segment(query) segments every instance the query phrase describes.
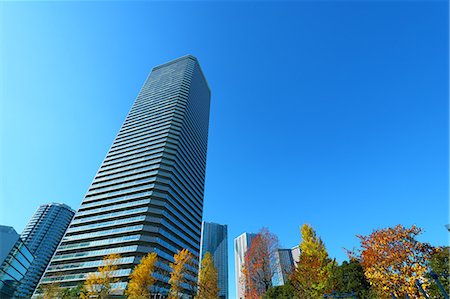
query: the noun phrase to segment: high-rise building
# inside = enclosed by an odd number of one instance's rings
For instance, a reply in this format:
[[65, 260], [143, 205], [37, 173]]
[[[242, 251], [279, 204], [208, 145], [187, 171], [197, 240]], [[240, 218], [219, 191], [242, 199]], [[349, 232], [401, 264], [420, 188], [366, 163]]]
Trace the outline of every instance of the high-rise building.
[[245, 254], [250, 247], [252, 240], [258, 235], [254, 233], [244, 233], [234, 239], [234, 243], [235, 265], [236, 289], [236, 295], [238, 299], [244, 299], [245, 295], [245, 283], [244, 278], [242, 272], [242, 267], [244, 263], [244, 258]]
[[17, 289], [22, 282], [34, 258], [30, 251], [14, 229], [12, 227], [0, 225], [0, 298], [5, 299], [13, 298]]
[[[163, 293], [168, 291], [169, 269], [168, 263], [173, 262], [173, 255], [184, 247], [193, 253], [196, 263], [192, 268], [193, 275], [188, 276], [188, 280], [194, 282], [197, 278], [203, 204], [210, 103], [210, 90], [196, 57], [188, 55], [154, 68], [144, 84], [97, 173], [40, 283], [58, 282], [62, 287], [73, 287], [86, 279], [88, 273], [95, 272], [107, 254], [120, 254], [121, 258], [116, 261], [118, 268], [113, 274], [119, 281], [111, 286], [120, 294], [126, 286], [129, 274], [144, 254], [155, 251], [160, 259], [156, 267], [160, 270], [153, 291]], [[183, 284], [185, 294], [191, 292], [187, 284]]]
[[48, 203], [40, 206], [26, 226], [20, 237], [31, 252], [35, 258], [17, 291], [16, 296], [22, 298], [30, 298], [56, 249], [62, 238], [68, 226], [74, 215], [75, 211], [68, 206], [60, 203]]
[[297, 263], [299, 262], [301, 250], [299, 245], [298, 245], [291, 248], [291, 252], [294, 263], [294, 266], [297, 267]]
[[206, 252], [210, 252], [212, 256], [214, 263], [218, 273], [219, 294], [219, 298], [224, 299], [228, 299], [228, 258], [227, 235], [227, 225], [223, 225], [215, 223], [207, 222], [202, 222], [202, 234], [200, 250], [200, 261], [202, 260]]
[[289, 276], [293, 270], [294, 262], [291, 249], [277, 249], [274, 253], [274, 274], [272, 280], [273, 286], [280, 286], [284, 285], [287, 281]]

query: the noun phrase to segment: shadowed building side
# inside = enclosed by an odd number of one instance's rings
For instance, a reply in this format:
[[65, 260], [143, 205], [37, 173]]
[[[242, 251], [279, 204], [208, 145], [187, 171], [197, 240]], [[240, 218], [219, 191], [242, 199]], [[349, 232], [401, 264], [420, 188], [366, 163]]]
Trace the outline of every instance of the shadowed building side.
[[224, 299], [228, 299], [228, 257], [227, 234], [227, 225], [223, 225], [215, 223], [207, 222], [203, 222], [202, 225], [201, 252], [200, 250], [200, 264], [206, 252], [210, 252], [214, 261], [214, 265], [217, 270], [218, 274], [219, 298]]

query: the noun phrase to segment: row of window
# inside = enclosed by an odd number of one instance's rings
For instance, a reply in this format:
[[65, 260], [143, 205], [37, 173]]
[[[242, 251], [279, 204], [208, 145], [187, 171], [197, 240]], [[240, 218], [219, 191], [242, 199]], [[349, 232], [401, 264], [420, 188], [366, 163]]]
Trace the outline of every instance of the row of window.
[[145, 220], [146, 216], [135, 216], [137, 217], [133, 217], [122, 219], [110, 221], [99, 223], [97, 223], [86, 225], [75, 227], [70, 227], [67, 231], [67, 233], [80, 232], [78, 231], [88, 230], [96, 228], [106, 227], [109, 226], [113, 226], [126, 223], [137, 222]]
[[71, 224], [75, 224], [82, 223], [99, 220], [103, 219], [107, 219], [111, 218], [125, 215], [129, 215], [139, 213], [144, 213], [148, 210], [147, 206], [142, 208], [130, 209], [117, 212], [116, 212], [89, 217], [73, 220]]
[[119, 253], [132, 252], [136, 251], [138, 247], [138, 245], [131, 245], [133, 246], [128, 246], [112, 248], [90, 251], [80, 252], [68, 254], [55, 255], [52, 260], [55, 261], [82, 258], [96, 256], [102, 256], [115, 253]]
[[[126, 203], [125, 203], [94, 209], [89, 210], [80, 212], [77, 213], [75, 218], [78, 218], [79, 216], [83, 216], [92, 214], [101, 213], [101, 212], [115, 210], [120, 209], [126, 207], [131, 207], [148, 203], [150, 203], [150, 199], [143, 199], [145, 200], [131, 201], [131, 203], [128, 199]], [[147, 192], [150, 193], [152, 192]]]
[[64, 242], [68, 242], [78, 240], [91, 238], [96, 237], [107, 236], [115, 234], [119, 234], [127, 232], [138, 231], [142, 230], [144, 226], [142, 225], [135, 225], [133, 226], [125, 227], [106, 230], [95, 232], [76, 235], [70, 236], [65, 236], [63, 239]]

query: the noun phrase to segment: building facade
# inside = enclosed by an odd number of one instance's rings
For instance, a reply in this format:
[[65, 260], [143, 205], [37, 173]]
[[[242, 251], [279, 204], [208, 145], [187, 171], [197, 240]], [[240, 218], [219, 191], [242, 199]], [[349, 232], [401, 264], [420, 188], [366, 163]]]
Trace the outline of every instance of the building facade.
[[244, 233], [234, 239], [234, 244], [235, 266], [236, 288], [236, 295], [238, 299], [245, 299], [245, 283], [244, 278], [242, 274], [242, 268], [244, 264], [244, 258], [245, 254], [250, 247], [252, 240], [258, 235], [254, 233]]
[[280, 286], [284, 285], [287, 281], [294, 268], [294, 262], [291, 249], [279, 249], [275, 251], [274, 258], [275, 267], [274, 268], [274, 275], [272, 280], [273, 286]]
[[210, 252], [213, 258], [214, 264], [217, 270], [218, 274], [219, 294], [219, 298], [224, 299], [228, 299], [228, 257], [227, 234], [227, 225], [223, 225], [215, 223], [207, 222], [202, 222], [202, 234], [200, 250], [200, 263], [203, 258], [206, 252]]
[[[40, 283], [45, 284], [57, 282], [64, 287], [73, 287], [85, 280], [88, 274], [95, 272], [105, 256], [114, 253], [122, 257], [116, 261], [118, 268], [113, 274], [119, 281], [111, 286], [120, 295], [126, 287], [129, 275], [142, 256], [150, 252], [156, 252], [159, 258], [157, 281], [152, 291], [159, 293], [168, 293], [169, 263], [173, 261], [173, 255], [184, 247], [193, 253], [196, 263], [191, 269], [192, 273], [187, 280], [193, 282], [197, 279], [203, 205], [210, 104], [210, 91], [197, 59], [188, 55], [154, 68], [144, 84], [97, 173]], [[184, 284], [184, 294], [191, 292], [188, 284]]]
[[35, 258], [17, 291], [16, 296], [22, 298], [30, 298], [56, 249], [60, 242], [67, 228], [75, 213], [69, 206], [59, 203], [48, 203], [50, 204], [41, 205], [34, 214], [22, 233], [20, 237], [34, 256]]
[[301, 250], [299, 245], [298, 245], [291, 248], [291, 252], [294, 263], [294, 266], [297, 267], [297, 263], [299, 262]]
[[13, 298], [18, 288], [22, 282], [34, 258], [30, 251], [14, 229], [11, 227], [0, 225], [0, 241], [1, 239], [0, 248], [0, 298], [5, 299]]

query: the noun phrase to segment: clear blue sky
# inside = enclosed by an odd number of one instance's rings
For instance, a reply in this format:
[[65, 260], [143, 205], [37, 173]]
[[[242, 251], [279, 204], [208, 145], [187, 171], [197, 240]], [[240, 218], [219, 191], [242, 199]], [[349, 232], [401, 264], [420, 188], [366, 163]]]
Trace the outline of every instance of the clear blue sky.
[[448, 233], [443, 226], [449, 222], [448, 187], [448, 5], [445, 1], [308, 2], [239, 2], [225, 3], [203, 2], [87, 2], [1, 2], [1, 166], [1, 224], [14, 226], [20, 233], [38, 205], [53, 201], [64, 202], [77, 209], [88, 187], [143, 83], [152, 67], [188, 53], [197, 56], [212, 89], [212, 95], [204, 219], [229, 225], [230, 293], [234, 298], [233, 238], [245, 231], [255, 232], [264, 225], [278, 235], [283, 246], [292, 247], [300, 242], [299, 225], [309, 222], [323, 239], [331, 256], [342, 262], [346, 257], [342, 247], [351, 248], [359, 244], [355, 234], [368, 234], [374, 229], [398, 224], [417, 225], [425, 230], [421, 239], [438, 246], [448, 243]]

